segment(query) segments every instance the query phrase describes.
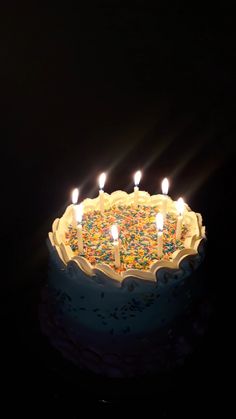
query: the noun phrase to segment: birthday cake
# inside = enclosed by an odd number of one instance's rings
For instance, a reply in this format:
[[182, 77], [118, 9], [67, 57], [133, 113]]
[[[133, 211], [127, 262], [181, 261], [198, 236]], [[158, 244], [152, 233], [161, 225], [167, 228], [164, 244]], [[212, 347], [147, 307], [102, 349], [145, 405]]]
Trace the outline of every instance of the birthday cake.
[[44, 319], [42, 323], [44, 331], [56, 347], [68, 358], [81, 367], [108, 376], [129, 376], [146, 373], [167, 363], [176, 355], [176, 341], [173, 345], [173, 339], [179, 339], [176, 331], [184, 318], [188, 318], [191, 309], [199, 290], [199, 280], [196, 271], [204, 256], [205, 231], [200, 214], [192, 211], [188, 205], [180, 201], [174, 201], [166, 194], [151, 195], [136, 188], [133, 193], [118, 191], [108, 194], [104, 192], [94, 199], [87, 198], [80, 205], [72, 204], [67, 207], [63, 215], [54, 221], [49, 235], [48, 246], [50, 253], [50, 267], [49, 278], [44, 294]]

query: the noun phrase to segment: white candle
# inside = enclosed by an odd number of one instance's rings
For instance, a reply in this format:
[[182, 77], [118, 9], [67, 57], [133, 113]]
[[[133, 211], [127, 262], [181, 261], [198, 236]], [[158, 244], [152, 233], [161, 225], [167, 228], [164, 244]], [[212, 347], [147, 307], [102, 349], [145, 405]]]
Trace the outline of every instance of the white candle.
[[78, 201], [79, 193], [79, 192], [78, 188], [75, 188], [72, 192], [72, 202], [73, 206], [72, 211], [72, 224], [75, 228], [76, 224], [76, 205]]
[[116, 268], [119, 268], [120, 266], [120, 248], [118, 238], [118, 229], [116, 225], [112, 225], [111, 229], [111, 233], [113, 238], [114, 252], [115, 264]]
[[162, 188], [163, 200], [162, 212], [164, 220], [166, 218], [167, 206], [167, 199], [169, 187], [169, 182], [167, 178], [164, 178], [162, 182]]
[[163, 220], [163, 216], [161, 213], [157, 213], [159, 214], [156, 214], [156, 218], [157, 236], [157, 253], [159, 258], [161, 258], [163, 254]]
[[78, 246], [78, 249], [79, 253], [83, 253], [83, 245], [82, 230], [82, 225], [80, 224], [78, 224], [77, 229]]
[[105, 183], [106, 179], [106, 175], [107, 174], [103, 173], [99, 176], [99, 180], [98, 181], [100, 190], [99, 191], [99, 200], [100, 210], [103, 215], [104, 212], [104, 190], [103, 190]]
[[78, 224], [77, 227], [77, 231], [78, 247], [79, 253], [82, 253], [83, 251], [83, 245], [82, 228], [82, 222], [83, 210], [82, 203], [76, 206], [76, 220]]
[[183, 219], [184, 205], [184, 201], [183, 198], [179, 198], [176, 203], [176, 205], [178, 213], [176, 229], [176, 240], [182, 239], [181, 238], [182, 227]]
[[135, 183], [134, 190], [134, 204], [137, 205], [138, 205], [139, 190], [139, 186], [138, 186], [140, 182], [142, 174], [140, 170], [136, 172], [134, 176], [134, 185]]

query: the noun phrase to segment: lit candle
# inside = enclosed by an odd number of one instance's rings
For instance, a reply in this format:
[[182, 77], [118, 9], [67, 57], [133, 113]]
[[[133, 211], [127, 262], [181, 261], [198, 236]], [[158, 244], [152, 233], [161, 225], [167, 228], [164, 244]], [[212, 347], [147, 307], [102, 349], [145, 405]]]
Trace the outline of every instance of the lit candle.
[[73, 206], [72, 213], [72, 225], [75, 226], [76, 226], [76, 205], [78, 201], [79, 193], [79, 192], [78, 188], [75, 188], [72, 192], [72, 202]]
[[134, 185], [135, 183], [134, 190], [134, 204], [137, 205], [138, 205], [139, 188], [138, 186], [140, 182], [142, 174], [140, 170], [136, 172], [134, 176]]
[[107, 174], [103, 173], [99, 176], [99, 180], [98, 181], [100, 190], [99, 191], [99, 199], [100, 209], [101, 213], [104, 213], [104, 190], [103, 190], [105, 183], [106, 179], [106, 175]]
[[164, 220], [166, 218], [167, 206], [167, 198], [169, 187], [169, 182], [167, 178], [164, 178], [162, 182], [162, 194], [164, 195], [163, 199], [163, 203], [162, 212]]
[[184, 202], [183, 198], [179, 198], [176, 203], [177, 210], [178, 214], [177, 220], [176, 231], [176, 240], [179, 240], [181, 237], [182, 226], [183, 218], [184, 206]]
[[78, 224], [77, 226], [77, 230], [78, 246], [79, 253], [82, 253], [83, 251], [83, 246], [82, 229], [82, 222], [83, 210], [82, 203], [80, 203], [80, 204], [76, 206], [76, 220]]
[[161, 213], [157, 213], [156, 215], [156, 219], [157, 235], [157, 246], [158, 244], [157, 251], [158, 257], [161, 258], [163, 254], [163, 216]]
[[120, 250], [118, 238], [118, 229], [116, 225], [112, 225], [111, 229], [111, 233], [113, 238], [114, 251], [115, 263], [116, 268], [119, 268], [120, 266]]

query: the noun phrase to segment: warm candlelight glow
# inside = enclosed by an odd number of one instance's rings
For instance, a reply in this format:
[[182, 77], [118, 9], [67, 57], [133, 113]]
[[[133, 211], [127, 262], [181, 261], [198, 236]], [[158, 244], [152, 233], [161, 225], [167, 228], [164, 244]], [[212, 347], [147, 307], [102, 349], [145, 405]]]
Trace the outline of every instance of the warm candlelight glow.
[[134, 182], [135, 186], [138, 186], [140, 182], [142, 174], [140, 170], [136, 172], [134, 176]]
[[82, 220], [83, 212], [83, 207], [81, 202], [80, 204], [75, 207], [76, 211], [76, 219], [77, 223], [81, 224]]
[[167, 178], [164, 178], [162, 182], [162, 194], [166, 195], [168, 194], [169, 186], [169, 182]]
[[183, 215], [184, 209], [184, 202], [183, 198], [180, 197], [177, 201], [176, 203], [176, 207], [179, 215]]
[[115, 225], [112, 225], [111, 230], [111, 234], [113, 238], [114, 241], [117, 241], [118, 239], [119, 234], [118, 231], [117, 225], [113, 224]]
[[164, 225], [163, 219], [163, 215], [161, 213], [157, 213], [156, 216], [156, 226], [158, 231], [162, 231], [163, 229], [163, 223]]
[[79, 195], [79, 190], [80, 189], [76, 188], [72, 191], [72, 202], [74, 205], [77, 204]]
[[102, 190], [104, 187], [106, 179], [106, 174], [104, 173], [102, 173], [99, 177], [98, 181], [100, 190]]

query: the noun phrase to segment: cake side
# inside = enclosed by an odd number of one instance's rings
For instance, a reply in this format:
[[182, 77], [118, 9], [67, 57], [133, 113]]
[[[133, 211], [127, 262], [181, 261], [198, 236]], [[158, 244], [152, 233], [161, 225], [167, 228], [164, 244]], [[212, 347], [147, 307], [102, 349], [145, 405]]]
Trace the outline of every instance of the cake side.
[[[133, 277], [129, 277], [120, 282], [98, 275], [93, 278], [76, 269], [76, 261], [70, 261], [66, 266], [61, 260], [51, 243], [47, 241], [50, 251], [50, 267], [48, 284], [43, 291], [43, 295], [40, 315], [43, 332], [48, 336], [53, 346], [74, 363], [80, 367], [107, 376], [116, 377], [133, 376], [170, 368], [182, 362], [191, 349], [188, 337], [195, 331], [193, 323], [199, 322], [199, 313], [196, 319], [192, 316], [192, 312], [202, 292], [202, 282], [197, 269], [204, 257], [204, 241], [198, 246], [198, 255], [184, 260], [180, 265], [180, 269], [176, 276], [167, 268], [162, 268], [159, 272], [158, 281], [144, 281]], [[201, 327], [206, 327], [206, 321], [204, 317]]]
[[75, 325], [82, 324], [88, 331], [121, 336], [126, 333], [131, 334], [147, 333], [169, 323], [188, 308], [191, 303], [196, 285], [192, 279], [194, 272], [200, 264], [204, 256], [204, 242], [200, 241], [197, 255], [190, 255], [181, 259], [177, 269], [166, 267], [159, 267], [156, 272], [157, 274], [156, 281], [140, 278], [130, 274], [121, 281], [109, 278], [101, 270], [97, 269], [96, 273], [92, 276], [79, 269], [76, 260], [71, 260], [65, 266], [52, 245], [48, 241], [51, 257], [51, 261], [49, 285], [53, 289], [64, 295], [72, 309], [65, 308], [65, 317], [68, 312], [70, 318], [75, 315]]

